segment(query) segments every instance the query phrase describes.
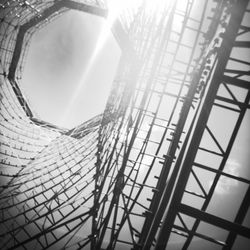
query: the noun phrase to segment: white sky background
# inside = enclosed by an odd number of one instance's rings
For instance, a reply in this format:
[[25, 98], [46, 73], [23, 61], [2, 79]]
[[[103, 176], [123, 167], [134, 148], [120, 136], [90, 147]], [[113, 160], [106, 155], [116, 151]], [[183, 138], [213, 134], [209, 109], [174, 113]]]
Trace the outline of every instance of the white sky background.
[[94, 116], [103, 112], [105, 105], [120, 56], [120, 49], [111, 33], [104, 42], [103, 46], [92, 60], [91, 57], [94, 53], [95, 48], [102, 29], [105, 22], [103, 18], [77, 11], [70, 11], [34, 34], [25, 66], [22, 84], [27, 97], [35, 113], [43, 120], [65, 128], [72, 128], [93, 117]]

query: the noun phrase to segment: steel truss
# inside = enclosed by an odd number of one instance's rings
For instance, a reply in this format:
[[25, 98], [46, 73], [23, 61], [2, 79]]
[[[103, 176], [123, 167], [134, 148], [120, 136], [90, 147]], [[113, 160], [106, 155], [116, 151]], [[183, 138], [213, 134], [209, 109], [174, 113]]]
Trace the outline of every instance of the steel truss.
[[[122, 13], [114, 24], [112, 30], [122, 50], [122, 54], [117, 73], [104, 113], [71, 130], [62, 129], [36, 118], [22, 93], [21, 78], [29, 44], [34, 32], [70, 9], [75, 9], [105, 17], [108, 13], [106, 2], [101, 1], [6, 1], [0, 6], [1, 96], [1, 169], [0, 210], [1, 215], [1, 249], [187, 249], [233, 249], [242, 248], [245, 241], [249, 243], [249, 171], [243, 175], [228, 169], [233, 149], [249, 113], [249, 56], [249, 1], [190, 1], [163, 1], [156, 10], [146, 1], [142, 1], [140, 6]], [[224, 182], [241, 187], [238, 192], [225, 195], [225, 202], [229, 202], [233, 207], [223, 207], [224, 215], [217, 194]]]

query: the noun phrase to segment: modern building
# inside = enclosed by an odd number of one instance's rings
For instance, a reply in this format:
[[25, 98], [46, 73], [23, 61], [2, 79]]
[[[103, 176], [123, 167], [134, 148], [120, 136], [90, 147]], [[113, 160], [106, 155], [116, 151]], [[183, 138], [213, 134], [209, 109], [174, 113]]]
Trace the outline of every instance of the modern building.
[[38, 31], [71, 10], [85, 12], [110, 21], [110, 15], [114, 1], [104, 0], [2, 0], [0, 6], [0, 83], [1, 87], [0, 126], [0, 249], [132, 249], [137, 250], [160, 249], [206, 249], [248, 249], [250, 242], [250, 170], [249, 166], [250, 78], [250, 5], [248, 0], [180, 0], [170, 1], [150, 0], [120, 1], [121, 12], [111, 21], [111, 31], [121, 49], [121, 55], [118, 67], [104, 111], [100, 114], [72, 129], [62, 128], [41, 119], [34, 112], [22, 90], [22, 76], [33, 35]]

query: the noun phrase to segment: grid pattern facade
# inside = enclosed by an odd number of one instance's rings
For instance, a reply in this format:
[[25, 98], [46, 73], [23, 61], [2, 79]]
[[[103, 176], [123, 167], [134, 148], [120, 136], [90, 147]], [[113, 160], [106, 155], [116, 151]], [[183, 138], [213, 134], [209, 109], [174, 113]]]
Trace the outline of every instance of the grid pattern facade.
[[[145, 0], [135, 9], [126, 11], [119, 16], [112, 30], [122, 50], [122, 55], [104, 113], [71, 130], [66, 130], [37, 119], [22, 93], [20, 81], [30, 40], [35, 31], [70, 9], [75, 9], [106, 17], [108, 3], [100, 1], [63, 1], [6, 1], [0, 6], [1, 24], [1, 165], [1, 248], [6, 249], [187, 249], [246, 249], [250, 237], [249, 220], [249, 193], [250, 175], [247, 166], [239, 173], [237, 163], [230, 163], [235, 145], [239, 145], [244, 129], [249, 123], [249, 55], [249, 1], [161, 1], [156, 9]], [[233, 206], [223, 207], [217, 193], [224, 188], [235, 187], [236, 191], [223, 196], [224, 202]]]

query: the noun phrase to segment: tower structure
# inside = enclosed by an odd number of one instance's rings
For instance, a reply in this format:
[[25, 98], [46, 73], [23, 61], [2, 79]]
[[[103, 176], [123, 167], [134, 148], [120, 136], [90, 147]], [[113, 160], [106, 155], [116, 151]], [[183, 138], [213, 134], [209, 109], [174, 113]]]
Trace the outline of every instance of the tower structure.
[[[107, 1], [75, 1], [71, 0], [45, 1], [8, 0], [0, 5], [1, 26], [0, 63], [1, 91], [1, 187], [0, 193], [1, 249], [196, 249], [247, 249], [250, 235], [249, 222], [249, 171], [246, 161], [232, 162], [234, 146], [240, 144], [239, 139], [250, 143], [244, 128], [249, 122], [249, 1], [241, 0], [221, 1], [193, 0], [159, 1], [152, 5], [152, 1], [142, 1], [135, 7], [126, 9], [113, 24], [112, 31], [122, 50], [121, 59], [104, 112], [90, 120], [71, 130], [66, 130], [40, 120], [34, 116], [21, 90], [22, 73], [30, 41], [35, 31], [71, 9], [87, 12], [105, 18], [109, 10]], [[223, 191], [229, 191], [222, 196], [217, 193]], [[247, 151], [242, 148], [240, 158]]]

